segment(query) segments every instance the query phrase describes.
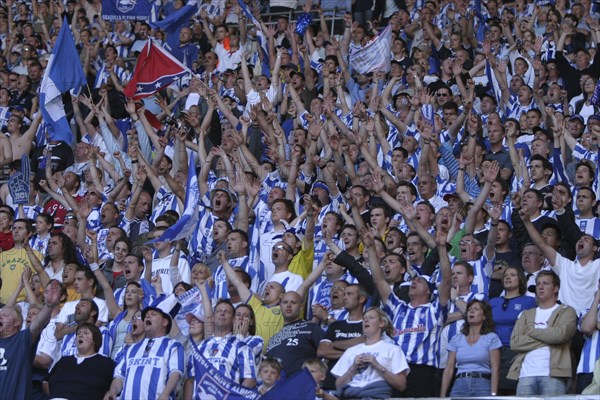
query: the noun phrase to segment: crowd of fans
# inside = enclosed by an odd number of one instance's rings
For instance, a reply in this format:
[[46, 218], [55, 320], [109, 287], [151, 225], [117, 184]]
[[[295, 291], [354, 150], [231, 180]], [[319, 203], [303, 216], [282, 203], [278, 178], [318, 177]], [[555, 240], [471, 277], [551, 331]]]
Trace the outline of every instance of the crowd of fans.
[[[317, 396], [324, 399], [451, 396], [599, 394], [600, 372], [600, 208], [598, 183], [600, 16], [591, 0], [517, 1], [377, 0], [302, 2], [295, 0], [245, 1], [261, 23], [256, 27], [234, 0], [200, 1], [199, 12], [180, 27], [175, 47], [166, 33], [143, 21], [104, 21], [99, 0], [5, 2], [0, 7], [0, 165], [14, 174], [22, 172], [22, 155], [31, 157], [29, 202], [16, 205], [7, 182], [0, 187], [0, 398], [205, 398], [206, 363], [232, 382], [264, 394], [306, 367], [317, 383]], [[69, 22], [89, 85], [80, 96], [64, 94], [65, 109], [76, 140], [72, 144], [47, 138], [39, 104], [39, 86], [63, 20]], [[132, 76], [137, 56], [150, 37], [194, 73], [142, 101], [124, 97], [123, 91]], [[372, 60], [390, 59], [392, 65], [365, 72], [355, 60], [388, 25], [392, 28], [391, 51]], [[197, 224], [191, 236], [177, 241], [172, 228], [182, 215], [194, 173], [201, 194], [191, 219]], [[155, 2], [160, 20], [185, 7], [183, 0]], [[268, 53], [262, 52], [259, 31], [266, 35]]]

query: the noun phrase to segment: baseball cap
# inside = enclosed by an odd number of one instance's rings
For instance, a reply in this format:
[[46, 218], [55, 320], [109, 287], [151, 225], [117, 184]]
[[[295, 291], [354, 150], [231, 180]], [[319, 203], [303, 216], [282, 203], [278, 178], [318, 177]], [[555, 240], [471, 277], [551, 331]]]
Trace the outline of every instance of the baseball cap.
[[169, 321], [166, 332], [167, 334], [170, 333], [172, 327], [173, 319], [177, 314], [181, 306], [178, 301], [177, 297], [173, 293], [162, 300], [158, 301], [147, 307], [142, 311], [142, 320], [144, 320], [146, 316], [149, 311], [156, 311], [160, 313], [163, 317]]

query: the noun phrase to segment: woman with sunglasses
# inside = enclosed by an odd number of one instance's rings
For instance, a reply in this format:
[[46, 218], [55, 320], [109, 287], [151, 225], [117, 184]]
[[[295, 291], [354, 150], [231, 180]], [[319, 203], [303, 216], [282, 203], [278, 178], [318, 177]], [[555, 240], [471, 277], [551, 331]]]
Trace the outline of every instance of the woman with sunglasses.
[[504, 395], [514, 395], [516, 391], [516, 381], [510, 380], [506, 378], [512, 360], [516, 354], [510, 348], [510, 340], [513, 328], [521, 312], [536, 306], [535, 298], [526, 295], [527, 287], [527, 281], [522, 269], [515, 267], [508, 267], [504, 270], [502, 283], [504, 291], [500, 297], [492, 298], [489, 302], [492, 309], [493, 319], [496, 326], [496, 332], [499, 337], [502, 344], [501, 354], [499, 394]]
[[448, 361], [443, 374], [441, 392], [441, 397], [447, 397], [456, 368], [457, 372], [450, 394], [451, 397], [473, 397], [495, 395], [498, 388], [500, 364], [500, 353], [501, 343], [495, 331], [491, 308], [486, 302], [475, 299], [468, 302], [465, 320], [460, 332], [451, 339], [448, 345]]

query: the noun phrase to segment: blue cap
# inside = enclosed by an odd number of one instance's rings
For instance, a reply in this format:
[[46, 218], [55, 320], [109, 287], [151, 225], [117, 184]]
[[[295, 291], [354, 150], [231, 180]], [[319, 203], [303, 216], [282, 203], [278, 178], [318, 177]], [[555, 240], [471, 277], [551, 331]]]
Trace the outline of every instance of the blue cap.
[[311, 194], [314, 190], [316, 188], [320, 188], [326, 191], [328, 195], [330, 195], [330, 191], [328, 187], [325, 183], [321, 181], [316, 181], [312, 186]]

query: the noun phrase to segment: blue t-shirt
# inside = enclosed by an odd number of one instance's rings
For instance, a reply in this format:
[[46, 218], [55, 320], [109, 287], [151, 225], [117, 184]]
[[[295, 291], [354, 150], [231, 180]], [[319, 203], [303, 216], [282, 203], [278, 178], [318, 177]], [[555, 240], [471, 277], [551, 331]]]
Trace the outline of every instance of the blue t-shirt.
[[490, 298], [489, 303], [492, 309], [493, 320], [496, 326], [496, 332], [504, 346], [510, 346], [510, 340], [513, 328], [521, 312], [537, 306], [536, 305], [535, 297], [523, 295], [510, 299], [506, 299], [503, 297]]
[[468, 343], [464, 334], [457, 334], [451, 339], [448, 345], [448, 351], [456, 352], [457, 368], [457, 373], [472, 372], [491, 373], [490, 358], [489, 351], [495, 349], [501, 348], [502, 344], [498, 336], [494, 333], [489, 333], [481, 336], [473, 346]]
[[29, 329], [25, 329], [20, 331], [16, 334], [7, 338], [0, 338], [0, 387], [2, 391], [2, 398], [11, 399], [28, 399], [32, 397], [32, 365], [34, 353], [32, 335]]

